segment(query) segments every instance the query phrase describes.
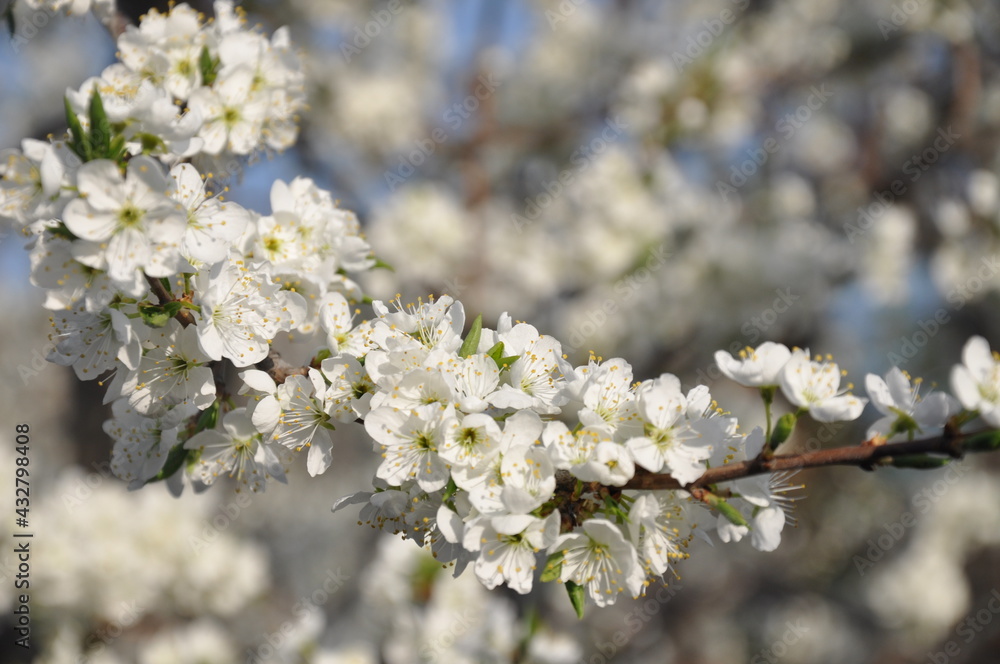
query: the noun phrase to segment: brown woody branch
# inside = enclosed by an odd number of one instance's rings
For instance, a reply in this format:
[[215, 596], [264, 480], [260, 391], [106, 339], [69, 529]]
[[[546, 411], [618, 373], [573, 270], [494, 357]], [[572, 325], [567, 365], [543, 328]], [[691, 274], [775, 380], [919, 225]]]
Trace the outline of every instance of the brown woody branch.
[[727, 481], [774, 472], [838, 465], [855, 466], [871, 471], [878, 465], [889, 462], [891, 458], [929, 454], [946, 455], [953, 458], [961, 458], [963, 454], [963, 443], [970, 435], [946, 428], [945, 432], [938, 436], [921, 440], [882, 444], [870, 439], [857, 446], [836, 448], [791, 455], [776, 455], [767, 459], [759, 458], [708, 469], [699, 479], [685, 486], [668, 474], [657, 474], [640, 469], [622, 489], [661, 490], [696, 489]]
[[[166, 289], [160, 281], [161, 280], [146, 275], [146, 279], [150, 286], [152, 291], [156, 296], [161, 306], [169, 302], [178, 301]], [[194, 315], [187, 309], [181, 309], [174, 317], [185, 327], [195, 323]]]
[[282, 359], [279, 353], [272, 349], [269, 353], [268, 357], [254, 365], [257, 369], [265, 372], [274, 380], [276, 384], [282, 384], [289, 376], [296, 375], [308, 375], [309, 366], [295, 366]]

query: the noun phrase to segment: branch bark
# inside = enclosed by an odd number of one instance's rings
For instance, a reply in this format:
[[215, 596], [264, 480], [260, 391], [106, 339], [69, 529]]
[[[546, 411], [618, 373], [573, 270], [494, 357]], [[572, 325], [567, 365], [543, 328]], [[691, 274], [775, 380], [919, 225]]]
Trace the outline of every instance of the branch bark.
[[622, 489], [659, 490], [670, 490], [702, 488], [713, 484], [772, 472], [838, 465], [855, 466], [870, 470], [893, 457], [927, 454], [945, 455], [954, 458], [961, 458], [964, 453], [963, 444], [972, 434], [965, 434], [948, 428], [939, 436], [920, 440], [881, 444], [871, 440], [856, 446], [822, 450], [791, 455], [776, 455], [767, 459], [759, 458], [708, 469], [699, 479], [685, 486], [668, 474], [653, 473], [639, 468], [635, 475]]
[[[146, 275], [147, 282], [150, 286], [152, 291], [156, 296], [160, 305], [177, 300], [166, 289], [160, 281], [161, 280]], [[181, 309], [174, 317], [185, 327], [195, 323], [194, 315], [187, 309]]]

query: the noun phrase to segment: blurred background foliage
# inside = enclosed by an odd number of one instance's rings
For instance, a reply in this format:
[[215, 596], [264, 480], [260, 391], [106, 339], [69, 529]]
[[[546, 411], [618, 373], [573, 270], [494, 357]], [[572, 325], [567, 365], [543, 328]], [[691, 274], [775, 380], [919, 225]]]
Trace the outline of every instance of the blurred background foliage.
[[[418, 1], [260, 0], [242, 4], [267, 31], [287, 24], [309, 70], [309, 105], [297, 147], [281, 155], [257, 154], [232, 183], [231, 197], [266, 214], [270, 182], [307, 174], [358, 213], [379, 256], [393, 266], [364, 283], [376, 299], [450, 293], [490, 323], [504, 310], [561, 339], [571, 359], [626, 357], [640, 379], [672, 371], [688, 386], [701, 382], [749, 428], [763, 418], [752, 394], [718, 379], [711, 353], [774, 340], [834, 355], [856, 384], [894, 364], [942, 385], [970, 334], [982, 334], [998, 347], [1000, 273], [1000, 7], [988, 0], [875, 0], [651, 2], [638, 0], [439, 0]], [[352, 514], [328, 512], [333, 499], [364, 487], [376, 460], [365, 440], [344, 436], [334, 473], [310, 481], [302, 469], [261, 496], [238, 496], [225, 487], [177, 501], [156, 485], [131, 495], [105, 471], [109, 448], [99, 390], [42, 361], [47, 325], [19, 237], [0, 243], [3, 287], [0, 466], [12, 469], [13, 422], [31, 423], [36, 555], [32, 561], [33, 652], [12, 647], [12, 543], [2, 534], [0, 601], [5, 610], [2, 661], [75, 662], [602, 662], [988, 662], [1000, 651], [1000, 491], [994, 459], [978, 458], [935, 472], [840, 469], [802, 472], [796, 525], [773, 555], [738, 546], [696, 544], [663, 590], [575, 620], [560, 589], [549, 584], [526, 597], [483, 590], [469, 573], [456, 581], [413, 547], [355, 525]], [[95, 20], [20, 12], [21, 39], [0, 46], [0, 148], [64, 131], [61, 95], [114, 60], [114, 43]], [[788, 449], [858, 442], [870, 420], [833, 429], [803, 428]], [[149, 9], [148, 1], [119, 3], [134, 18]], [[4, 473], [3, 496], [13, 496], [12, 473]]]

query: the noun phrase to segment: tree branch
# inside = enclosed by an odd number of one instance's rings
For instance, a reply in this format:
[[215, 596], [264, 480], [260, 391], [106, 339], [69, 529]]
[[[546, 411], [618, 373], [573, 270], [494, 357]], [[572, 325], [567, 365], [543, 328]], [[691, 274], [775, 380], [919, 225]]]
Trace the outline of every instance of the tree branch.
[[699, 488], [722, 482], [773, 472], [837, 465], [856, 466], [869, 470], [893, 457], [928, 454], [946, 455], [953, 458], [961, 458], [965, 451], [964, 442], [974, 434], [965, 434], [948, 427], [941, 435], [927, 439], [884, 444], [869, 439], [858, 446], [837, 448], [792, 455], [777, 455], [767, 459], [753, 459], [708, 469], [699, 479], [685, 486], [669, 475], [653, 473], [639, 468], [635, 475], [622, 489], [658, 490], [671, 490]]
[[309, 366], [295, 366], [282, 359], [279, 353], [275, 350], [271, 349], [267, 358], [259, 362], [255, 366], [257, 369], [265, 372], [278, 384], [284, 383], [287, 378], [292, 375], [308, 375]]
[[[150, 286], [152, 291], [156, 296], [160, 305], [177, 300], [166, 290], [160, 280], [146, 275], [146, 279]], [[195, 323], [194, 315], [187, 309], [181, 309], [174, 317], [185, 327]]]

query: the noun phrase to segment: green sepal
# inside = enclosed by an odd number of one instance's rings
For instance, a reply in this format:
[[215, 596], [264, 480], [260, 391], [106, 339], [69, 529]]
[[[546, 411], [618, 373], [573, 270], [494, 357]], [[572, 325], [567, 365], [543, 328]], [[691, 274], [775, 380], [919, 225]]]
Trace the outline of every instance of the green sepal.
[[769, 443], [770, 450], [774, 450], [789, 438], [795, 427], [798, 419], [796, 413], [788, 413], [780, 417], [772, 433]]
[[72, 135], [72, 139], [66, 143], [85, 163], [93, 159], [89, 137], [84, 133], [78, 117], [73, 109], [68, 97], [64, 97], [64, 103], [67, 125]]
[[491, 358], [492, 358], [497, 366], [501, 371], [511, 366], [520, 356], [503, 356], [504, 346], [503, 342], [499, 342], [489, 349], [486, 354]]
[[183, 303], [178, 301], [173, 301], [160, 305], [141, 305], [137, 308], [142, 319], [147, 325], [157, 328], [165, 326], [169, 320], [175, 316], [183, 307]]
[[470, 356], [478, 351], [482, 329], [482, 316], [480, 313], [473, 322], [471, 327], [461, 347], [458, 352], [459, 356], [465, 358]]
[[558, 552], [550, 555], [547, 560], [540, 577], [541, 582], [551, 582], [558, 581], [560, 577], [562, 564], [564, 556], [563, 552]]
[[327, 359], [333, 356], [332, 351], [327, 348], [323, 348], [313, 357], [310, 363], [311, 366], [320, 366], [323, 360]]
[[942, 467], [950, 463], [951, 459], [947, 457], [934, 456], [923, 454], [915, 454], [891, 457], [890, 465], [898, 468], [917, 469], [934, 469]]
[[897, 419], [893, 423], [886, 437], [890, 438], [898, 434], [910, 434], [911, 438], [914, 432], [920, 432], [920, 427], [914, 418], [906, 412], [892, 406], [891, 410], [897, 415]]
[[740, 526], [748, 526], [748, 523], [740, 512], [724, 499], [714, 494], [709, 493], [705, 499], [706, 503], [717, 511], [735, 525]]
[[111, 134], [111, 126], [103, 106], [103, 102], [96, 83], [91, 96], [89, 108], [90, 130], [90, 141], [92, 154], [97, 158], [110, 158]]
[[575, 583], [570, 580], [565, 583], [571, 603], [578, 618], [582, 620], [584, 616], [585, 594], [584, 586]]
[[192, 451], [184, 448], [184, 443], [180, 443], [172, 448], [168, 454], [167, 460], [160, 472], [148, 482], [161, 481], [167, 479], [175, 474], [181, 467], [187, 458], [189, 452]]
[[49, 228], [46, 230], [52, 235], [59, 238], [71, 241], [78, 240], [77, 236], [70, 231], [61, 220], [56, 225]]
[[141, 153], [149, 155], [161, 148], [165, 148], [165, 142], [159, 137], [149, 133], [141, 132], [132, 137], [139, 140], [141, 147]]
[[977, 452], [992, 451], [1000, 449], [1000, 431], [987, 431], [969, 437], [964, 443], [963, 450], [971, 452]]
[[614, 516], [620, 522], [628, 522], [628, 515], [621, 507], [617, 501], [609, 495], [605, 495], [603, 498], [605, 512], [610, 516]]
[[391, 272], [395, 272], [394, 267], [390, 264], [381, 259], [376, 257], [372, 269], [385, 269]]

